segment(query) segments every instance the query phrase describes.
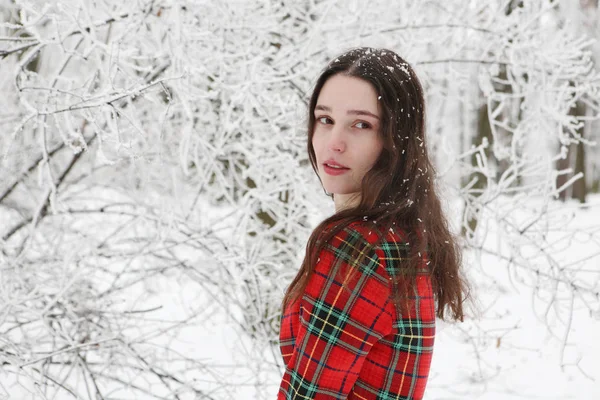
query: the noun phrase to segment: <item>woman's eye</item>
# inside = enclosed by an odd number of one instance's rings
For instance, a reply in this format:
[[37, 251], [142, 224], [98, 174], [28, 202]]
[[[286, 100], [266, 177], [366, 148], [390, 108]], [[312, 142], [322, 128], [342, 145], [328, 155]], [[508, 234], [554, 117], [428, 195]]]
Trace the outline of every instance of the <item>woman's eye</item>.
[[[320, 123], [327, 124], [327, 121], [329, 121], [329, 118], [327, 117], [319, 117], [318, 120]], [[325, 123], [324, 121], [325, 119]]]
[[[355, 126], [359, 127], [360, 129], [369, 129], [370, 127], [371, 126], [367, 123], [363, 122], [358, 122]], [[364, 126], [361, 128], [362, 127], [358, 126], [362, 124]]]

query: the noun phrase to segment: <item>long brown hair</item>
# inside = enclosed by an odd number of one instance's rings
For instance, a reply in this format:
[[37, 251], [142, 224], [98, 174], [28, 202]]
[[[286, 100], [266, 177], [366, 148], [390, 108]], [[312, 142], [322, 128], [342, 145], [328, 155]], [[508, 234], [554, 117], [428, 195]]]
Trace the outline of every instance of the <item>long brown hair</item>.
[[457, 239], [450, 231], [436, 191], [434, 167], [429, 159], [425, 135], [425, 103], [422, 86], [410, 65], [394, 52], [387, 49], [361, 47], [350, 50], [331, 61], [318, 78], [309, 103], [307, 149], [312, 166], [318, 177], [318, 168], [312, 141], [315, 124], [314, 110], [322, 87], [329, 78], [337, 74], [359, 78], [370, 83], [377, 92], [382, 110], [380, 132], [385, 146], [373, 167], [362, 179], [360, 202], [357, 206], [340, 210], [319, 224], [312, 233], [307, 243], [305, 257], [298, 273], [286, 291], [282, 303], [282, 311], [301, 296], [315, 268], [317, 257], [328, 241], [354, 221], [363, 221], [376, 231], [380, 240], [393, 225], [405, 233], [406, 242], [410, 243], [408, 259], [402, 267], [402, 274], [405, 285], [395, 286], [394, 302], [402, 309], [415, 289], [417, 270], [422, 263], [423, 254], [427, 254], [429, 272], [436, 301], [436, 315], [443, 320], [446, 307], [451, 313], [451, 319], [463, 321], [463, 306], [467, 284], [461, 274], [461, 254]]

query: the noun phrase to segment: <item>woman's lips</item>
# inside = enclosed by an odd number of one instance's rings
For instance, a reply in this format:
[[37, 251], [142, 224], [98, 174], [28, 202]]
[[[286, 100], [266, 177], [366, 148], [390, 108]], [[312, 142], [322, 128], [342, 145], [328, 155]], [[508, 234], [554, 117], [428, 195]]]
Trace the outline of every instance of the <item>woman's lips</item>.
[[327, 174], [337, 176], [335, 175], [340, 175], [348, 171], [350, 169], [348, 168], [334, 168], [330, 167], [326, 164], [324, 164], [324, 170]]

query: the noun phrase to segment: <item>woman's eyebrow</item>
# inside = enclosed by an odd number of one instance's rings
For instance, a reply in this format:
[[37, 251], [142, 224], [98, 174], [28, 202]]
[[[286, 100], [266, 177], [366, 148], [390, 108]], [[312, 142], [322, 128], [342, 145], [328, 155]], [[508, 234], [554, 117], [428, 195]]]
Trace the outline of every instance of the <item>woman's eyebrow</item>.
[[[366, 110], [349, 110], [348, 109], [347, 114], [352, 115], [365, 115], [370, 116], [378, 120], [380, 119], [378, 116], [373, 113]], [[328, 112], [331, 112], [331, 108], [327, 106], [322, 105], [318, 105], [315, 107], [315, 111], [320, 110]]]

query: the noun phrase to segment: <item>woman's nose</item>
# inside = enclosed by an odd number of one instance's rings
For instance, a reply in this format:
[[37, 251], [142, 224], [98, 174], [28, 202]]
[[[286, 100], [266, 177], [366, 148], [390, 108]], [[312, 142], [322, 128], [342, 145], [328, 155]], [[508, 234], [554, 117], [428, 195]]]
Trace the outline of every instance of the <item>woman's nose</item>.
[[339, 127], [334, 127], [330, 132], [329, 144], [329, 148], [334, 151], [344, 151], [346, 146], [344, 134], [343, 130]]

